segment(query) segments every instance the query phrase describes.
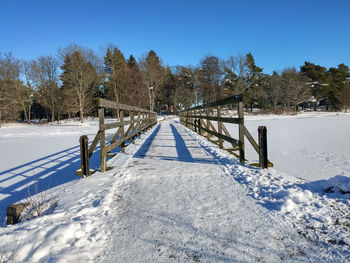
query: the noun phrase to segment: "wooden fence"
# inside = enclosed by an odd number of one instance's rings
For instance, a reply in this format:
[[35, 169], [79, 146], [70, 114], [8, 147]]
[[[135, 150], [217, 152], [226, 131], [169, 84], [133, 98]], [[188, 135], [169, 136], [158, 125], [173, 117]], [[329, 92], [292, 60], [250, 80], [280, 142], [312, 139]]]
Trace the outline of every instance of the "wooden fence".
[[[274, 165], [267, 160], [266, 128], [258, 130], [266, 133], [263, 136], [259, 135], [259, 138], [265, 138], [265, 141], [259, 146], [244, 124], [244, 106], [242, 94], [238, 94], [211, 102], [199, 106], [193, 107], [187, 110], [180, 112], [180, 121], [182, 124], [207, 137], [207, 139], [219, 145], [220, 148], [223, 148], [223, 142], [227, 140], [233, 147], [224, 149], [238, 157], [242, 163], [246, 163], [245, 154], [245, 137], [246, 137], [259, 156], [259, 161], [260, 167], [263, 163], [263, 168]], [[233, 107], [237, 109], [238, 117], [222, 117], [223, 106]], [[225, 126], [224, 123], [238, 124], [238, 140], [233, 137]], [[214, 140], [210, 137], [216, 137], [218, 140]], [[216, 125], [212, 124], [215, 120]]]
[[[90, 176], [89, 160], [99, 142], [100, 142], [101, 170], [103, 173], [108, 169], [106, 166], [106, 161], [107, 157], [112, 157], [116, 154], [111, 154], [110, 152], [117, 147], [121, 147], [121, 151], [124, 152], [127, 141], [134, 143], [136, 136], [141, 136], [141, 133], [150, 128], [157, 123], [157, 117], [156, 113], [151, 111], [132, 106], [127, 105], [99, 98], [97, 101], [99, 121], [99, 130], [96, 135], [91, 144], [90, 147], [86, 147], [86, 140], [84, 143], [84, 138], [81, 139], [81, 149], [85, 149], [86, 153], [81, 152], [81, 157], [82, 163], [79, 169], [76, 173], [77, 175]], [[110, 109], [119, 111], [119, 121], [109, 123], [105, 123], [105, 109]], [[106, 130], [118, 128], [111, 141], [107, 145], [106, 140]], [[127, 114], [131, 118], [128, 120], [124, 119]], [[124, 129], [128, 126], [127, 130]]]

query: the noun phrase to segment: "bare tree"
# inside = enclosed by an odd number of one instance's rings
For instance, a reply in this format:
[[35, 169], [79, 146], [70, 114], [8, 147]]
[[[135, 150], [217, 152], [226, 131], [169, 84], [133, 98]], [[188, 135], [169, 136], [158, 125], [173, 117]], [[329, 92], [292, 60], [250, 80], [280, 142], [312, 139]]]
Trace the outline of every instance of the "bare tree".
[[221, 88], [220, 82], [222, 74], [222, 70], [221, 65], [219, 58], [218, 58], [214, 56], [206, 56], [201, 60], [200, 65], [200, 79], [201, 85], [203, 89], [203, 97], [205, 101], [210, 101], [216, 99], [217, 99], [223, 96], [223, 92]]
[[278, 103], [280, 103], [282, 101], [284, 94], [283, 84], [281, 76], [275, 70], [272, 75], [269, 79], [266, 87], [266, 91], [269, 99], [273, 107], [275, 113], [277, 113], [277, 109]]
[[13, 120], [18, 117], [19, 107], [17, 93], [17, 87], [23, 84], [22, 83], [19, 78], [20, 74], [20, 61], [14, 58], [11, 53], [5, 53], [4, 57], [0, 56], [0, 125], [1, 127], [2, 118]]
[[35, 73], [36, 84], [37, 86], [37, 91], [39, 95], [40, 102], [51, 111], [51, 121], [55, 121], [55, 114], [57, 103], [59, 103], [58, 98], [59, 89], [58, 82], [58, 68], [59, 64], [58, 60], [54, 57], [50, 56], [42, 56], [38, 58], [38, 59], [32, 66]]
[[309, 99], [310, 99], [311, 95], [311, 91], [309, 85], [308, 86], [309, 79], [302, 75], [297, 71], [295, 67], [291, 67], [283, 70], [282, 75], [283, 86], [285, 90], [284, 99], [287, 105], [287, 110], [289, 110], [290, 104], [292, 104], [295, 112], [297, 111], [298, 105], [304, 102]]
[[246, 82], [246, 77], [248, 73], [248, 72], [246, 64], [246, 57], [242, 54], [240, 54], [236, 56], [230, 56], [227, 60], [223, 61], [223, 68], [225, 73], [224, 80], [224, 85], [227, 87], [228, 91], [226, 92], [228, 96], [229, 95], [240, 93], [242, 93], [246, 90], [248, 86]]
[[25, 80], [21, 90], [18, 90], [20, 101], [27, 123], [31, 123], [31, 109], [33, 102], [34, 95], [35, 89], [35, 62], [33, 61], [23, 61], [22, 66], [22, 73], [24, 76]]

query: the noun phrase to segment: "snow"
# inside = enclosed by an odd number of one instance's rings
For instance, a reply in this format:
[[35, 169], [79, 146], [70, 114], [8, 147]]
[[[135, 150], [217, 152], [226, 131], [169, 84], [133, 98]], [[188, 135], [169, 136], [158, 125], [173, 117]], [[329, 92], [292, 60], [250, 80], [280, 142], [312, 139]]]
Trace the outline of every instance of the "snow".
[[[48, 201], [55, 200], [43, 215], [23, 221], [19, 224], [0, 228], [0, 252], [11, 253], [17, 249], [15, 262], [259, 262], [345, 262], [350, 260], [349, 222], [350, 218], [350, 180], [344, 168], [344, 174], [324, 173], [333, 176], [311, 181], [302, 179], [280, 171], [277, 167], [265, 170], [240, 164], [237, 159], [170, 118], [161, 122], [133, 145], [127, 146], [125, 154], [119, 153], [107, 163], [114, 169], [104, 173], [96, 172], [90, 177], [81, 179], [73, 174], [79, 163], [78, 139], [81, 134], [88, 134], [91, 141], [97, 130], [97, 121], [92, 119], [82, 126], [70, 121], [61, 125], [6, 127], [0, 129], [0, 187], [1, 212], [5, 211], [5, 203], [21, 201], [28, 190], [26, 185], [35, 181], [41, 187], [37, 195]], [[327, 123], [334, 118], [342, 124], [347, 116], [332, 115], [319, 117], [320, 122]], [[274, 129], [268, 125], [268, 132]]]
[[[290, 175], [301, 178], [314, 181], [315, 180], [327, 179], [337, 175], [350, 176], [350, 140], [349, 136], [350, 124], [350, 114], [346, 114], [337, 112], [333, 113], [321, 112], [306, 112], [298, 115], [245, 115], [245, 125], [256, 140], [258, 135], [257, 128], [262, 125], [267, 127], [267, 135], [269, 159], [273, 162], [276, 169]], [[257, 162], [258, 156], [247, 140], [246, 145], [246, 158], [251, 162]], [[225, 125], [234, 137], [238, 139], [238, 126], [226, 124]], [[227, 143], [225, 146], [230, 147]]]

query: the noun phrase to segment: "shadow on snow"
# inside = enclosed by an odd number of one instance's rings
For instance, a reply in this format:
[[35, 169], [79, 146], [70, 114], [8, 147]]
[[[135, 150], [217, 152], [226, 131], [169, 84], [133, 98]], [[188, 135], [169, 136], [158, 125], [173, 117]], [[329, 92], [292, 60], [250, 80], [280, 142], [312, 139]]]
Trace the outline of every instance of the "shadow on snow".
[[[33, 195], [61, 185], [79, 178], [75, 175], [75, 171], [80, 167], [80, 146], [78, 145], [46, 156], [12, 168], [4, 171], [0, 171], [0, 182], [7, 186], [0, 188], [0, 213], [1, 219], [0, 226], [4, 226], [7, 206], [11, 204], [16, 203], [26, 198], [30, 195]], [[90, 167], [93, 169], [97, 169], [99, 165], [99, 149], [97, 149], [91, 157], [90, 162]]]
[[[134, 158], [146, 158], [144, 157], [153, 158], [157, 158], [161, 160], [170, 161], [176, 161], [194, 163], [198, 163], [217, 164], [218, 162], [212, 159], [207, 159], [193, 158], [189, 150], [191, 148], [198, 148], [200, 147], [186, 146], [186, 142], [173, 124], [169, 124], [172, 132], [173, 133], [163, 132], [169, 134], [167, 137], [166, 139], [160, 137], [163, 134], [158, 134], [162, 124], [159, 124], [149, 137], [146, 140], [140, 148], [134, 155]], [[159, 147], [176, 148], [177, 157], [169, 156], [158, 156], [147, 154], [151, 146], [155, 147]], [[161, 141], [175, 141], [175, 146], [165, 145], [153, 144], [156, 135], [160, 142]], [[168, 138], [171, 133], [174, 138]], [[189, 141], [194, 141], [192, 140], [186, 140]]]

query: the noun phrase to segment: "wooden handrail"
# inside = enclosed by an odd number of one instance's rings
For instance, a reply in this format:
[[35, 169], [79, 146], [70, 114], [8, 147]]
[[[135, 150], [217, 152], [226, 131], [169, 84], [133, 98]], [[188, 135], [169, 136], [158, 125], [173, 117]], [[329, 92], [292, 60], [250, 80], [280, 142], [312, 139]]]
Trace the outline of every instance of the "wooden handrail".
[[[107, 157], [112, 155], [108, 153], [117, 147], [121, 147], [122, 151], [124, 151], [125, 143], [131, 139], [132, 144], [136, 136], [140, 137], [141, 133], [148, 129], [157, 123], [157, 113], [144, 109], [115, 102], [99, 98], [97, 101], [99, 120], [99, 129], [88, 150], [88, 158], [90, 158], [99, 142], [100, 142], [101, 171], [103, 172], [107, 170], [106, 161]], [[119, 121], [111, 123], [105, 123], [105, 118], [104, 114], [106, 108], [112, 109], [116, 109], [120, 111], [120, 117]], [[112, 140], [108, 143], [106, 141], [106, 130], [112, 129], [114, 128], [118, 128], [114, 135]], [[80, 166], [79, 170], [75, 173], [80, 176], [83, 170], [86, 171], [85, 167]], [[124, 120], [124, 112], [128, 112], [131, 120]], [[126, 131], [125, 130], [126, 125], [130, 125]], [[137, 119], [134, 117], [137, 116]]]
[[[227, 97], [198, 106], [196, 106], [180, 112], [180, 122], [188, 127], [201, 134], [206, 136], [208, 140], [212, 141], [210, 137], [214, 136], [218, 138], [218, 140], [213, 142], [218, 144], [220, 148], [223, 148], [223, 141], [227, 141], [232, 145], [233, 149], [227, 149], [229, 152], [239, 157], [241, 162], [245, 164], [245, 136], [259, 156], [259, 163], [263, 163], [260, 159], [263, 158], [267, 158], [267, 150], [265, 155], [261, 154], [262, 150], [260, 145], [256, 142], [244, 124], [244, 106], [242, 93], [236, 95]], [[238, 117], [222, 117], [222, 107], [229, 104], [236, 104], [237, 106]], [[237, 124], [239, 128], [238, 131], [238, 140], [233, 138], [223, 123], [228, 123]], [[209, 115], [211, 109], [216, 109], [216, 116]], [[216, 121], [218, 125], [217, 130], [211, 121]], [[271, 166], [273, 164], [266, 159], [265, 161]], [[238, 155], [233, 152], [237, 150], [240, 151]]]

